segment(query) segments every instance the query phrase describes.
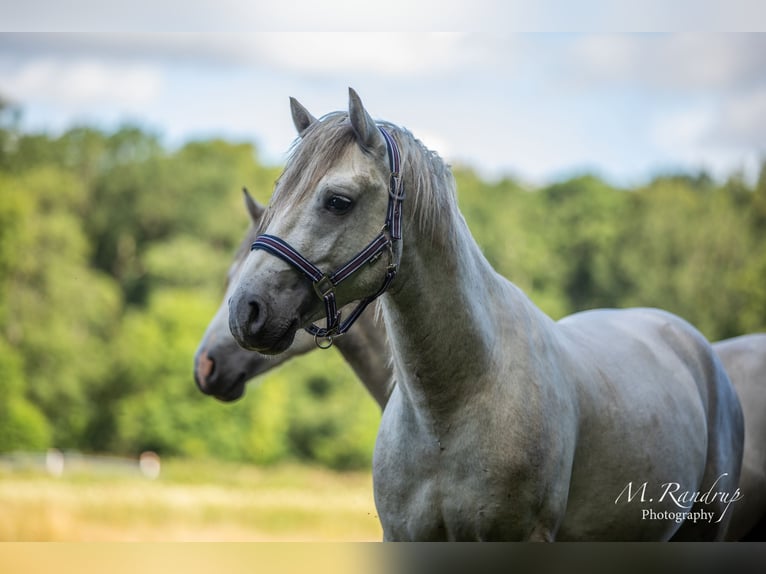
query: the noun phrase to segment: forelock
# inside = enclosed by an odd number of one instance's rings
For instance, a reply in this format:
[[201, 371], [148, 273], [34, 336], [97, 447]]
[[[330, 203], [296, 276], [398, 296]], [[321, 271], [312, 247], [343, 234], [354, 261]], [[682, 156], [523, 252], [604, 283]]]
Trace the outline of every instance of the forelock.
[[[260, 230], [266, 229], [277, 213], [285, 213], [302, 203], [316, 188], [319, 182], [344, 154], [349, 146], [357, 142], [346, 112], [334, 112], [313, 123], [292, 145], [284, 171], [277, 181], [274, 193], [262, 220]], [[377, 124], [384, 127], [396, 140], [400, 148], [405, 179], [407, 183], [405, 211], [432, 240], [455, 241], [454, 226], [450, 226], [445, 229], [439, 223], [444, 220], [459, 217], [456, 196], [455, 182], [448, 166], [437, 153], [429, 150], [407, 130], [381, 120]]]
[[349, 146], [355, 143], [354, 133], [346, 112], [335, 112], [325, 116], [310, 126], [292, 145], [285, 168], [277, 181], [270, 204], [264, 216], [262, 227], [266, 226], [275, 212], [289, 210], [304, 201], [313, 191], [321, 180]]

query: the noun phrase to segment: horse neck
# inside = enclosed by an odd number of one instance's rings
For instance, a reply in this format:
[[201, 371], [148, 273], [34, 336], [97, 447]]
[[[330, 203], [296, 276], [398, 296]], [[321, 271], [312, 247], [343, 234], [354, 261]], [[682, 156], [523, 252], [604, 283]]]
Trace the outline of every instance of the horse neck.
[[[496, 273], [481, 252], [456, 207], [440, 226], [455, 232], [445, 243], [435, 242], [412, 221], [406, 227], [399, 274], [392, 288], [383, 298], [383, 312], [394, 362], [396, 381], [403, 394], [416, 408], [429, 410], [433, 413], [446, 412], [470, 399], [471, 394], [480, 392], [484, 385], [497, 383], [483, 373], [506, 360], [509, 348], [518, 354], [513, 361], [526, 362], [528, 345], [553, 323], [514, 285]], [[435, 236], [447, 237], [436, 230]]]
[[375, 308], [368, 308], [360, 317], [348, 333], [337, 339], [336, 346], [352, 369], [374, 399], [383, 410], [394, 386], [390, 352], [383, 322], [376, 317]]

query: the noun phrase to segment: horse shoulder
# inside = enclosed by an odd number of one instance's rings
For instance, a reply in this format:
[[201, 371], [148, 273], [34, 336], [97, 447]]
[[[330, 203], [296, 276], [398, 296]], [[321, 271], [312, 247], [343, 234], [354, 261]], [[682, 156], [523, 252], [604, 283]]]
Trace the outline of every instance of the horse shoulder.
[[565, 420], [564, 409], [559, 409], [543, 391], [515, 395], [510, 383], [504, 391], [481, 393], [456, 414], [447, 426], [436, 430], [402, 399], [402, 390], [396, 388], [383, 416], [376, 445], [373, 468], [376, 502], [387, 539], [506, 539], [553, 538], [565, 511], [575, 431], [544, 422], [560, 415]]

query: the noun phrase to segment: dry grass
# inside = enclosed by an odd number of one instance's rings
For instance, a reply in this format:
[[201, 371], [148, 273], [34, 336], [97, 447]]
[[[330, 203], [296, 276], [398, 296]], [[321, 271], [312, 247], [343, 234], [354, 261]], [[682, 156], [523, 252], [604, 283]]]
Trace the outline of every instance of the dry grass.
[[172, 461], [164, 464], [159, 479], [149, 480], [137, 474], [116, 473], [72, 472], [57, 478], [40, 471], [0, 471], [0, 540], [13, 541], [379, 541], [382, 535], [374, 506], [370, 473], [338, 473], [297, 465], [263, 468], [227, 464]]

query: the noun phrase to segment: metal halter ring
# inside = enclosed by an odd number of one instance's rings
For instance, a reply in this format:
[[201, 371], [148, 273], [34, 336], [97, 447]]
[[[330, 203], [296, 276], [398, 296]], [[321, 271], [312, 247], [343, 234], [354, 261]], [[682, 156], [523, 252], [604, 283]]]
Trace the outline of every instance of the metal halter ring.
[[[314, 341], [317, 347], [321, 349], [329, 349], [333, 344], [333, 335], [327, 335], [322, 337], [321, 338], [317, 332], [314, 336]], [[320, 342], [324, 340], [324, 343]]]

